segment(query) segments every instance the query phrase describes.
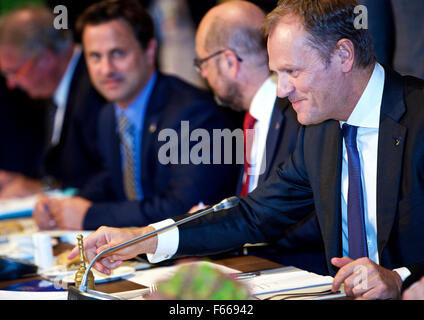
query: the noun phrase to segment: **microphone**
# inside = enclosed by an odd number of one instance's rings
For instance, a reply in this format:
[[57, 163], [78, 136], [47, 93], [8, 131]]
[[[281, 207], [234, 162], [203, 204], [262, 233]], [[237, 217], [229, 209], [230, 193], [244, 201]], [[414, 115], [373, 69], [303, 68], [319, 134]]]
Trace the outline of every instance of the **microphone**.
[[155, 235], [204, 216], [210, 213], [235, 207], [239, 202], [239, 198], [234, 196], [225, 199], [211, 207], [197, 212], [170, 225], [161, 228], [146, 234], [114, 246], [104, 250], [95, 256], [94, 258], [88, 266], [83, 277], [79, 288], [71, 287], [69, 289], [68, 299], [77, 298], [93, 299], [99, 298], [110, 299], [120, 299], [111, 295], [88, 289], [87, 284], [88, 274], [94, 264], [98, 259], [107, 254], [138, 242]]

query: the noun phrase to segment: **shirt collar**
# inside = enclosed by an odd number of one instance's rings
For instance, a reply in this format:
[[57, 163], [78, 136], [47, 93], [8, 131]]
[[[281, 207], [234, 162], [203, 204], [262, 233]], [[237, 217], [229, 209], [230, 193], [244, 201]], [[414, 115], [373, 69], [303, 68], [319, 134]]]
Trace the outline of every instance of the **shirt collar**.
[[141, 130], [142, 125], [143, 125], [141, 120], [147, 107], [147, 105], [157, 77], [157, 72], [155, 71], [150, 78], [148, 82], [141, 92], [137, 97], [126, 109], [122, 109], [115, 104], [114, 104], [116, 116], [118, 117], [121, 115], [125, 115], [130, 123], [135, 127], [137, 131]]
[[253, 98], [249, 109], [249, 113], [256, 119], [259, 121], [267, 121], [270, 119], [275, 102], [276, 97], [277, 85], [273, 77], [268, 77], [262, 85], [258, 90]]
[[55, 104], [56, 104], [58, 108], [65, 107], [67, 100], [70, 87], [73, 75], [78, 61], [79, 61], [82, 51], [81, 46], [74, 46], [73, 54], [65, 72], [53, 96], [53, 100]]
[[[385, 75], [384, 68], [378, 63], [376, 63], [373, 73], [361, 97], [350, 116], [346, 122], [350, 125], [369, 128], [379, 128], [381, 105], [384, 87]], [[345, 122], [341, 122], [342, 125]]]

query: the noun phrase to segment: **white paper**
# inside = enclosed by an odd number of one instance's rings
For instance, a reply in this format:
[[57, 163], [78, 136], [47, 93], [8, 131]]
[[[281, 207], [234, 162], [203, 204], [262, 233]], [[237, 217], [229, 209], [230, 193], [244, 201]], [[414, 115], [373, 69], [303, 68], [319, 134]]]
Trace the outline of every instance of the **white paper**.
[[36, 292], [18, 291], [14, 291], [0, 290], [0, 300], [67, 300], [68, 293], [67, 291], [51, 292]]
[[252, 294], [252, 295], [267, 294], [293, 291], [301, 289], [327, 286], [331, 286], [333, 279], [331, 276], [323, 276], [313, 273], [292, 267], [284, 268], [276, 272], [264, 272], [263, 274], [242, 281], [247, 285]]
[[179, 264], [175, 266], [162, 267], [158, 267], [146, 270], [137, 271], [132, 277], [127, 278], [127, 280], [131, 281], [144, 286], [149, 287], [158, 282], [164, 280], [168, 279], [174, 275], [178, 270], [182, 266], [187, 265], [206, 264], [211, 266], [227, 274], [234, 273], [239, 273], [240, 271], [227, 267], [217, 264], [205, 261], [200, 261], [196, 262], [186, 263]]

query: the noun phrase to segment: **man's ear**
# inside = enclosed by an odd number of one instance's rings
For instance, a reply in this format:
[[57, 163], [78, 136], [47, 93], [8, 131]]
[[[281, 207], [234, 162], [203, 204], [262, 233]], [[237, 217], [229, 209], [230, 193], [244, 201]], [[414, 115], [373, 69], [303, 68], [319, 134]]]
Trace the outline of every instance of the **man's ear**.
[[157, 51], [158, 44], [156, 39], [150, 39], [145, 50], [145, 53], [150, 63], [153, 65], [155, 64], [155, 60]]
[[221, 65], [221, 67], [225, 67], [229, 76], [234, 79], [238, 76], [240, 69], [240, 62], [236, 54], [231, 50], [225, 50], [222, 54], [223, 59], [221, 59], [221, 63], [224, 63], [224, 66]]
[[355, 50], [352, 41], [344, 38], [345, 39], [340, 39], [337, 43], [335, 51], [335, 55], [339, 58], [339, 63], [340, 61], [342, 71], [347, 73], [351, 71], [353, 67], [355, 58]]

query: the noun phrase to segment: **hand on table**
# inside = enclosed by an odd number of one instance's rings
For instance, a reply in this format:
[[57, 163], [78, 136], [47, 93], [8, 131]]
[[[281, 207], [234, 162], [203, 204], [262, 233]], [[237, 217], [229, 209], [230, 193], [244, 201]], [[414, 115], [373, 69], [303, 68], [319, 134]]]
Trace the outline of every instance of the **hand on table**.
[[355, 299], [398, 299], [400, 296], [402, 281], [398, 273], [387, 269], [378, 265], [368, 258], [362, 258], [355, 260], [345, 257], [341, 258], [333, 258], [331, 261], [332, 264], [340, 268], [333, 280], [333, 284], [332, 288], [333, 292], [338, 291], [342, 283], [344, 283], [344, 289], [347, 296], [355, 297]]
[[403, 301], [404, 300], [424, 300], [424, 278], [423, 276], [420, 280], [414, 283], [406, 290], [404, 292], [402, 296]]
[[43, 195], [38, 199], [33, 212], [33, 218], [40, 229], [51, 229], [56, 228], [68, 230], [83, 230], [83, 223], [86, 213], [93, 203], [81, 197], [73, 197], [62, 199], [49, 198]]
[[[154, 227], [146, 226], [148, 227], [136, 228], [119, 228], [101, 227], [95, 232], [88, 236], [84, 241], [84, 249], [87, 259], [91, 262], [97, 254], [113, 246], [132, 239], [147, 233], [154, 231]], [[157, 243], [157, 236], [152, 236], [152, 237], [110, 253], [102, 258], [94, 264], [94, 268], [99, 271], [109, 275], [112, 269], [119, 267], [122, 263], [122, 261], [130, 259], [142, 253], [153, 253], [156, 251]], [[72, 259], [79, 254], [79, 249], [77, 245], [72, 251], [68, 257], [68, 259]]]

